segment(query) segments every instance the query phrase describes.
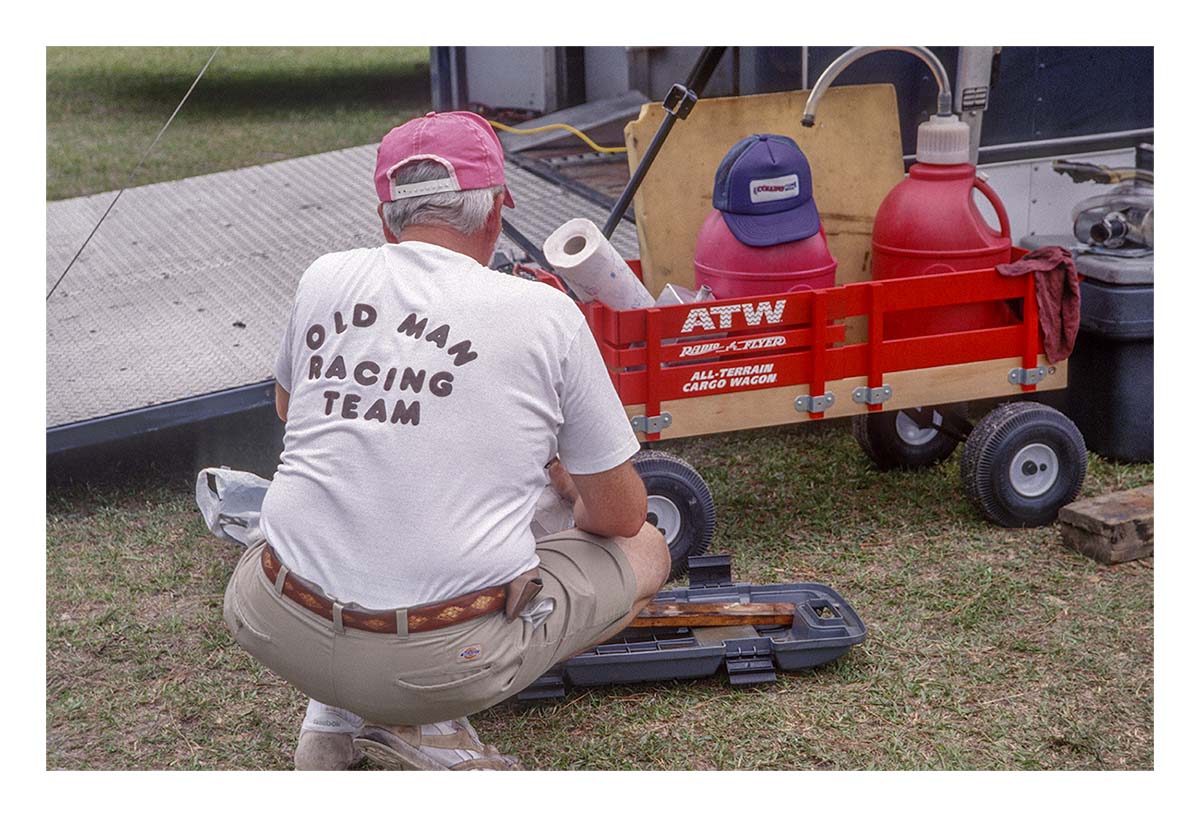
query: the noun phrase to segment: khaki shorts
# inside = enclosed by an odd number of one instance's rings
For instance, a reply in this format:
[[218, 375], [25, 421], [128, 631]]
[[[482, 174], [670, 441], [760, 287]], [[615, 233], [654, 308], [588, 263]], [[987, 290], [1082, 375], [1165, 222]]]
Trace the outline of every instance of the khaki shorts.
[[597, 643], [601, 636], [629, 613], [636, 598], [636, 580], [628, 560], [615, 541], [572, 529], [545, 537], [536, 542], [544, 588], [534, 600], [554, 599], [554, 611], [535, 627], [521, 617], [509, 622], [501, 611], [441, 629], [399, 636], [348, 629], [337, 632], [333, 623], [280, 595], [264, 575], [260, 561], [264, 543], [248, 549], [238, 564], [225, 594], [224, 619], [237, 642], [259, 661], [312, 698], [354, 712], [370, 722], [389, 725], [432, 723], [475, 713], [520, 692], [552, 666]]

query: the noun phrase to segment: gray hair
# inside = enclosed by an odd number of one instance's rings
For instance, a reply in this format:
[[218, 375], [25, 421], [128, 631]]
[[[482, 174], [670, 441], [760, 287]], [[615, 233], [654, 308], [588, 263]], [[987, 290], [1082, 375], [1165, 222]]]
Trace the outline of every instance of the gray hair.
[[[470, 235], [483, 228], [492, 209], [497, 195], [503, 194], [504, 186], [495, 186], [490, 188], [462, 191], [441, 192], [383, 203], [383, 216], [391, 232], [398, 236], [406, 226], [435, 224], [450, 228], [465, 235]], [[397, 170], [393, 177], [397, 185], [415, 184], [449, 177], [449, 170], [434, 160], [419, 160]]]

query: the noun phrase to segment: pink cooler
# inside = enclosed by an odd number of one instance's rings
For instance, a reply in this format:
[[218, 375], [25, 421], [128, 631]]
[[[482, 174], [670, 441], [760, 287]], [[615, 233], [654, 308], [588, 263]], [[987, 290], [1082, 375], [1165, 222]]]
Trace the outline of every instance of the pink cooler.
[[696, 286], [708, 285], [718, 299], [764, 295], [835, 286], [836, 260], [830, 255], [823, 227], [815, 234], [800, 240], [766, 246], [750, 246], [739, 241], [728, 228], [720, 210], [713, 209], [699, 231], [694, 259]]

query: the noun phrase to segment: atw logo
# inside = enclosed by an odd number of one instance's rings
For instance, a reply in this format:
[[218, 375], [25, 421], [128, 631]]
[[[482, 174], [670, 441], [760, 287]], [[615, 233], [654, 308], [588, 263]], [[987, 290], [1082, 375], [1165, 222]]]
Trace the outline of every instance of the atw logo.
[[778, 300], [773, 302], [767, 301], [754, 304], [748, 303], [722, 305], [691, 309], [681, 329], [683, 333], [691, 332], [698, 328], [710, 331], [718, 328], [727, 329], [732, 326], [732, 315], [742, 312], [747, 326], [758, 326], [765, 320], [767, 324], [777, 324], [782, 322], [786, 301]]

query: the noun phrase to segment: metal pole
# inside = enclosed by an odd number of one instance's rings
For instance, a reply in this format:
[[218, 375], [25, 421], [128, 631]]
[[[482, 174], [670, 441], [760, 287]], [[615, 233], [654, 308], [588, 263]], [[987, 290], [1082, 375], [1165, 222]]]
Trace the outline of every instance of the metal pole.
[[602, 230], [605, 237], [610, 238], [624, 215], [649, 168], [677, 120], [685, 119], [707, 84], [727, 47], [705, 47], [689, 75], [686, 86], [676, 83], [664, 98], [663, 106], [667, 113], [646, 151], [614, 206]]

